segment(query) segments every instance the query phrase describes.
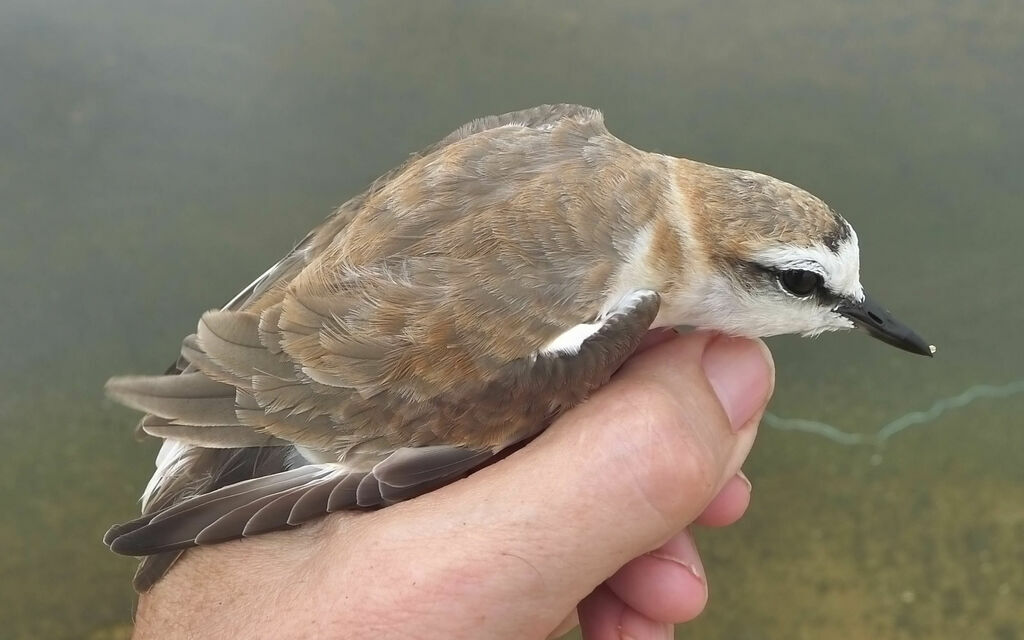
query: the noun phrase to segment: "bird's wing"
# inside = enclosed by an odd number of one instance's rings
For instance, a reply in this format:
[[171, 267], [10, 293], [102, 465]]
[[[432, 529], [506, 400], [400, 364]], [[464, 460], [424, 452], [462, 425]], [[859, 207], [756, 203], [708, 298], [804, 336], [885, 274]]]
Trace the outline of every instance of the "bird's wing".
[[[260, 313], [281, 303], [289, 284], [319, 256], [326, 252], [370, 201], [392, 188], [396, 179], [404, 177], [411, 166], [439, 158], [447, 148], [478, 135], [505, 128], [532, 131], [552, 131], [559, 123], [567, 121], [585, 131], [600, 133], [603, 129], [600, 112], [576, 105], [543, 105], [536, 108], [478, 119], [461, 127], [439, 142], [413, 155], [403, 164], [378, 179], [364, 192], [342, 205], [280, 261], [226, 304], [224, 310]], [[146, 415], [141, 425], [167, 437], [157, 461], [157, 470], [144, 495], [143, 513], [156, 513], [191, 496], [202, 494], [239, 480], [246, 469], [253, 478], [287, 468], [288, 452], [264, 447], [283, 443], [232, 423], [207, 430], [202, 438], [188, 425], [156, 415]], [[137, 589], [146, 590], [167, 570], [177, 554], [162, 554], [148, 559], [140, 566], [135, 583]], [[192, 360], [202, 355], [196, 348], [197, 337], [193, 335], [185, 339], [179, 361], [167, 371], [168, 375], [197, 372]], [[173, 383], [169, 386], [206, 385], [206, 404], [223, 408], [236, 392], [231, 384], [217, 387], [194, 379], [188, 383]], [[123, 380], [110, 383], [129, 395], [139, 393], [140, 389], [125, 388]], [[568, 194], [561, 204], [570, 209], [581, 202]], [[148, 382], [138, 378], [134, 386], [142, 385], [141, 392], [145, 393]]]
[[583, 399], [588, 393], [604, 383], [637, 346], [658, 313], [659, 296], [651, 291], [636, 291], [616, 306], [576, 348], [566, 352], [541, 353], [506, 364], [488, 381], [453, 390], [429, 404], [440, 415], [471, 421], [535, 421], [532, 428], [521, 430], [502, 443], [487, 447], [453, 446], [449, 444], [403, 447], [378, 453], [377, 462], [366, 468], [342, 463], [313, 464], [227, 486], [180, 503], [168, 509], [110, 529], [104, 541], [116, 552], [131, 555], [162, 553], [287, 528], [332, 511], [357, 508], [373, 508], [408, 499], [455, 480], [488, 461], [501, 450], [543, 428], [558, 413]]
[[[107, 385], [112, 397], [150, 414], [142, 422], [147, 433], [208, 448], [241, 448], [293, 443], [320, 450], [343, 450], [371, 439], [384, 439], [386, 447], [443, 443], [474, 447], [494, 444], [495, 432], [438, 412], [438, 404], [470, 381], [485, 385], [508, 363], [532, 356], [577, 326], [591, 324], [617, 302], [609, 296], [613, 280], [636, 239], [638, 230], [618, 219], [625, 199], [653, 191], [650, 173], [633, 172], [628, 152], [617, 147], [598, 117], [563, 116], [554, 109], [528, 126], [515, 121], [492, 129], [481, 123], [453, 135], [450, 143], [414, 161], [362, 201], [348, 223], [318, 252], [318, 232], [254, 287], [241, 311], [208, 312], [181, 350], [189, 364], [179, 376], [116, 378]], [[514, 435], [521, 425], [507, 425], [501, 433]], [[465, 411], [455, 403], [447, 403], [446, 411]]]

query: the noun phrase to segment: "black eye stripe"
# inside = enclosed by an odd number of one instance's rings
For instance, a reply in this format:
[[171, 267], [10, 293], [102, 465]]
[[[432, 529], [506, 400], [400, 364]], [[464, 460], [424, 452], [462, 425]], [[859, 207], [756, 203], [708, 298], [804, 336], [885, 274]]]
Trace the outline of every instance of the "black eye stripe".
[[811, 294], [802, 296], [790, 292], [785, 288], [781, 279], [783, 274], [788, 271], [809, 271], [798, 269], [784, 269], [774, 266], [765, 265], [750, 261], [736, 261], [729, 264], [729, 269], [740, 286], [752, 289], [760, 288], [768, 285], [772, 285], [781, 289], [788, 294], [804, 300], [814, 300], [818, 305], [832, 308], [844, 300], [843, 296], [829, 289], [823, 280]]

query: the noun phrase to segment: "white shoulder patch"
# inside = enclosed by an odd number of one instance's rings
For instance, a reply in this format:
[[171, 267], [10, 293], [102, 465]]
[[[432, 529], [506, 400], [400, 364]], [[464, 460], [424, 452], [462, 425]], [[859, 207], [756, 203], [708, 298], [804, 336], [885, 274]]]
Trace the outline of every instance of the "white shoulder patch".
[[595, 333], [603, 326], [604, 322], [600, 322], [579, 324], [567, 330], [553, 339], [538, 351], [540, 355], [549, 355], [570, 354], [578, 352], [584, 341]]
[[572, 327], [554, 338], [539, 351], [537, 355], [552, 355], [577, 353], [584, 342], [602, 328], [610, 318], [616, 315], [626, 313], [636, 308], [643, 299], [653, 294], [653, 290], [643, 289], [638, 289], [619, 299], [616, 304], [593, 323], [583, 323]]

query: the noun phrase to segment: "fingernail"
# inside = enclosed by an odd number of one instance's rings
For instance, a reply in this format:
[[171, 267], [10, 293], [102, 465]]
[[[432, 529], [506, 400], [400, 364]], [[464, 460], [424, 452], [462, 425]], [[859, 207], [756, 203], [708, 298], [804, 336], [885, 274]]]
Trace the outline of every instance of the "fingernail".
[[619, 640], [638, 640], [639, 638], [650, 639], [672, 640], [674, 636], [674, 625], [651, 620], [635, 611], [627, 608], [616, 630]]
[[742, 470], [737, 472], [737, 477], [747, 486], [748, 492], [752, 492], [752, 483]]
[[704, 371], [730, 421], [734, 432], [747, 423], [766, 402], [773, 383], [774, 369], [770, 353], [761, 341], [721, 336], [712, 340], [704, 352], [702, 362]]
[[667, 561], [669, 561], [682, 567], [701, 583], [705, 583], [705, 578], [701, 570], [696, 566], [670, 554], [660, 550], [648, 552], [648, 556]]
[[672, 562], [682, 567], [695, 577], [702, 584], [706, 584], [706, 578], [700, 557], [696, 546], [696, 542], [690, 529], [686, 529], [668, 540], [664, 545], [647, 553], [648, 556]]

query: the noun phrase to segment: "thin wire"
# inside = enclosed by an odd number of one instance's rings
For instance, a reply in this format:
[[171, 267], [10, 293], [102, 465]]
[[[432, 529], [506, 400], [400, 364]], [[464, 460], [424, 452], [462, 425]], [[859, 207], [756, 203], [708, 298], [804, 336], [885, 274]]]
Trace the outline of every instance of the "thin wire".
[[1003, 385], [982, 384], [973, 386], [959, 394], [937, 400], [927, 410], [910, 412], [883, 425], [873, 434], [850, 432], [820, 421], [797, 418], [785, 418], [769, 412], [764, 415], [763, 422], [768, 426], [779, 430], [803, 432], [815, 435], [845, 446], [872, 445], [880, 447], [893, 437], [911, 427], [932, 422], [951, 410], [964, 407], [980, 399], [989, 398], [1005, 398], [1024, 392], [1024, 379], [1019, 379]]

